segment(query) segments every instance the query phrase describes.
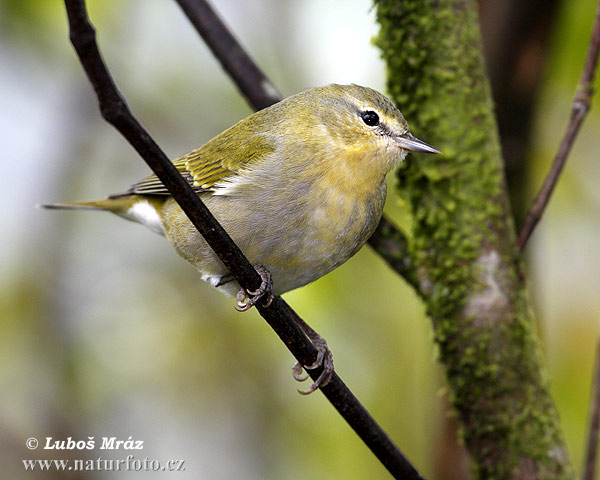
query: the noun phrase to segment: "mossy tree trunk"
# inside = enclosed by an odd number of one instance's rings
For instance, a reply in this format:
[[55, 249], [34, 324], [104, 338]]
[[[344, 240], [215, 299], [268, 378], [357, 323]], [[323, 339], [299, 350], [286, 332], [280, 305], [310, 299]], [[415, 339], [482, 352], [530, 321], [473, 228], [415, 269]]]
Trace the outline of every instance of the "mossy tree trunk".
[[465, 444], [473, 459], [476, 475], [480, 478], [573, 478], [555, 407], [549, 393], [536, 337], [506, 192], [501, 154], [488, 81], [484, 69], [476, 3], [472, 0], [376, 0], [377, 15], [381, 28], [377, 42], [387, 63], [389, 93], [406, 117], [414, 134], [443, 151], [443, 156], [414, 155], [398, 174], [400, 192], [412, 209], [413, 227], [407, 235], [415, 288], [424, 301], [432, 319], [441, 361], [445, 367], [453, 404], [462, 422]]

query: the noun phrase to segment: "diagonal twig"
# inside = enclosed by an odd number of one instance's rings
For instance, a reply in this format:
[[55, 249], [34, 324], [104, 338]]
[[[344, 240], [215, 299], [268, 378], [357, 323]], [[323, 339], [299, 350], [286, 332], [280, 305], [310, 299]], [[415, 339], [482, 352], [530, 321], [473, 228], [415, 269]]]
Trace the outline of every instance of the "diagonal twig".
[[583, 480], [595, 480], [596, 474], [598, 451], [598, 444], [600, 429], [600, 330], [597, 336], [593, 375], [592, 380], [592, 390], [590, 398], [588, 425], [588, 435], [586, 443], [586, 451], [583, 477]]
[[408, 240], [404, 233], [401, 231], [383, 215], [375, 231], [368, 241], [370, 245], [377, 254], [385, 260], [387, 264], [418, 292], [420, 288], [414, 263], [408, 248]]
[[[247, 290], [257, 288], [260, 283], [260, 277], [236, 245], [214, 218], [191, 187], [132, 114], [114, 82], [100, 54], [95, 38], [95, 31], [88, 17], [84, 0], [65, 0], [69, 26], [69, 35], [80, 61], [97, 96], [102, 116], [124, 136], [151, 168], [240, 285]], [[321, 389], [324, 395], [388, 470], [396, 478], [418, 479], [422, 477], [398, 449], [338, 376], [334, 373], [330, 382]], [[303, 365], [311, 365], [317, 357], [317, 350], [294, 321], [295, 312], [280, 297], [276, 297], [272, 304], [267, 308], [257, 305], [258, 310], [296, 358]], [[312, 378], [316, 380], [323, 368], [308, 371]]]
[[203, 0], [176, 0], [179, 5], [223, 67], [231, 77], [242, 93], [256, 111], [269, 106], [281, 100], [281, 95], [273, 84], [246, 52], [213, 9], [209, 3]]
[[596, 11], [594, 24], [583, 70], [579, 82], [577, 91], [572, 105], [569, 123], [551, 167], [542, 187], [537, 195], [520, 231], [517, 244], [520, 251], [522, 251], [545, 210], [563, 168], [566, 162], [572, 146], [582, 123], [589, 110], [593, 93], [593, 84], [600, 51], [600, 1]]

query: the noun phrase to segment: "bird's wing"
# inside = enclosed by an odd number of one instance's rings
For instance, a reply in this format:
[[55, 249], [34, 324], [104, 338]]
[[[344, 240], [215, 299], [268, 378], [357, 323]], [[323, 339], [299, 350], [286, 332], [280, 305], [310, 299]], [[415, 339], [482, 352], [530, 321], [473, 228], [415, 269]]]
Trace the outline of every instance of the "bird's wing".
[[[275, 150], [275, 144], [264, 136], [257, 135], [240, 122], [212, 139], [201, 147], [179, 157], [173, 162], [177, 169], [197, 192], [214, 191], [215, 184], [225, 179], [238, 175], [268, 154]], [[151, 175], [132, 185], [124, 195], [136, 194], [145, 195], [169, 195], [168, 191], [156, 175]]]
[[[166, 188], [156, 175], [154, 174], [144, 178], [131, 186], [127, 191], [122, 194], [116, 195], [115, 196], [129, 195], [133, 194], [144, 195], [170, 195]], [[180, 174], [193, 186], [193, 179], [191, 175], [187, 170], [184, 162], [180, 162], [180, 157], [173, 162]]]

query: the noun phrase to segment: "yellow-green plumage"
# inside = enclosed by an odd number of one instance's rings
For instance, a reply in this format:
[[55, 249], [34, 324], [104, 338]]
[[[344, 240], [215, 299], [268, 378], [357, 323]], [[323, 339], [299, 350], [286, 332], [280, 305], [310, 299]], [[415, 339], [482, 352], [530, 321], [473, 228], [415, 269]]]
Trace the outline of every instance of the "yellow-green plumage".
[[[272, 274], [274, 290], [278, 294], [306, 284], [331, 271], [356, 253], [374, 231], [380, 219], [385, 199], [385, 175], [411, 150], [434, 153], [438, 151], [412, 137], [401, 114], [386, 97], [371, 89], [354, 85], [331, 85], [304, 91], [242, 120], [197, 149], [176, 159], [174, 163], [182, 175], [192, 184], [207, 206], [252, 263], [264, 265]], [[94, 208], [106, 210], [141, 223], [166, 236], [177, 252], [202, 272], [202, 277], [216, 287], [227, 271], [156, 177], [150, 176], [133, 185], [126, 193], [95, 202], [79, 202], [49, 206], [57, 208]], [[220, 290], [233, 294], [240, 288], [233, 282], [218, 286]], [[367, 119], [365, 112], [375, 113], [379, 123], [370, 126], [373, 116]]]

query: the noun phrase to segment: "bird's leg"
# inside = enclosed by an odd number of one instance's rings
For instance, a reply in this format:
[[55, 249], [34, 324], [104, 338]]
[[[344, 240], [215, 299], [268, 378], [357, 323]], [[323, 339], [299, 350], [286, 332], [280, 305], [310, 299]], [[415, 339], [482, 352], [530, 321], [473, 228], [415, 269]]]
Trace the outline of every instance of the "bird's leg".
[[317, 357], [313, 364], [304, 366], [298, 362], [292, 367], [293, 376], [298, 381], [304, 381], [309, 378], [308, 373], [302, 376], [302, 370], [311, 370], [322, 366], [323, 370], [319, 376], [310, 387], [307, 391], [297, 390], [301, 395], [307, 395], [313, 392], [318, 388], [326, 386], [330, 381], [334, 372], [333, 356], [327, 345], [326, 340], [320, 335], [292, 310], [293, 315], [298, 325], [311, 341], [318, 351]]
[[[321, 336], [290, 308], [288, 307], [290, 313], [294, 318], [297, 324], [304, 333], [311, 341], [317, 350], [317, 357], [311, 365], [303, 365], [298, 362], [293, 366], [292, 370], [294, 378], [298, 381], [304, 381], [309, 378], [309, 374], [302, 376], [302, 370], [311, 370], [322, 367], [323, 371], [310, 387], [307, 391], [298, 390], [300, 394], [306, 395], [312, 393], [318, 388], [326, 386], [330, 381], [334, 372], [333, 356], [327, 345], [326, 340]], [[259, 274], [262, 280], [260, 287], [254, 291], [250, 290], [241, 289], [236, 296], [237, 302], [236, 310], [240, 311], [246, 311], [266, 297], [266, 301], [263, 305], [267, 307], [271, 304], [275, 297], [270, 272], [263, 266], [259, 264], [253, 266]], [[226, 275], [221, 279], [220, 284], [228, 283], [230, 275]]]
[[234, 281], [234, 279], [233, 275], [229, 274], [225, 274], [227, 275], [222, 275], [219, 279], [217, 285], [216, 283], [215, 287], [219, 287], [228, 283], [232, 281]]
[[236, 296], [237, 304], [236, 309], [241, 312], [248, 310], [258, 303], [259, 300], [264, 299], [265, 301], [263, 305], [264, 307], [268, 307], [272, 302], [275, 297], [273, 290], [273, 286], [270, 272], [263, 266], [259, 264], [253, 266], [261, 278], [261, 284], [257, 290], [247, 290], [241, 289]]

